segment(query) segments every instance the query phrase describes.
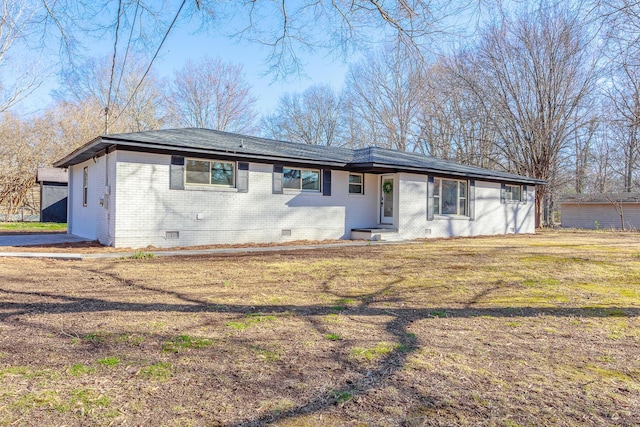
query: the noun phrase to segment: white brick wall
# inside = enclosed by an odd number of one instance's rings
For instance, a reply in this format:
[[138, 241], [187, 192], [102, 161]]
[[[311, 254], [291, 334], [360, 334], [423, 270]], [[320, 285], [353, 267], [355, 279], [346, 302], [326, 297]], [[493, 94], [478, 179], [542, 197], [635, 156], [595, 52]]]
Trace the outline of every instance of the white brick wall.
[[427, 176], [415, 174], [399, 173], [396, 179], [400, 181], [398, 197], [400, 209], [397, 219], [399, 234], [406, 239], [429, 237], [471, 236], [516, 233], [535, 233], [534, 217], [535, 207], [535, 194], [533, 186], [528, 186], [527, 193], [527, 203], [500, 203], [500, 184], [476, 180], [475, 191], [475, 220], [471, 221], [465, 217], [435, 216], [434, 220], [428, 221], [426, 216], [427, 194]]
[[[249, 163], [249, 192], [240, 194], [234, 189], [191, 187], [184, 190], [169, 189], [170, 169], [170, 156], [165, 155], [117, 151], [108, 155], [71, 167], [70, 216], [72, 220], [71, 232], [84, 237], [97, 238], [104, 244], [120, 247], [158, 247], [189, 246], [224, 243], [279, 242], [298, 240], [349, 239], [351, 228], [370, 228], [379, 226], [380, 210], [380, 175], [365, 174], [365, 195], [349, 195], [348, 190], [348, 171], [332, 171], [332, 196], [284, 190], [286, 194], [272, 194], [272, 164]], [[534, 232], [534, 186], [528, 186], [528, 203], [500, 203], [500, 184], [476, 181], [476, 221], [465, 218], [436, 217], [433, 221], [427, 221], [426, 208], [427, 176], [418, 174], [400, 173], [394, 175], [394, 225], [404, 239]], [[89, 207], [82, 208], [82, 169], [86, 165], [90, 167]], [[167, 239], [167, 231], [179, 231], [179, 239]], [[104, 195], [108, 172], [111, 196]], [[107, 209], [98, 204], [101, 197], [105, 198]], [[291, 236], [283, 235], [283, 230], [291, 230]]]
[[[115, 220], [115, 247], [144, 247], [148, 245], [159, 247], [188, 246], [223, 243], [266, 242], [279, 242], [304, 239], [314, 240], [350, 238], [350, 228], [371, 227], [377, 225], [377, 177], [371, 174], [365, 177], [365, 196], [348, 195], [348, 172], [332, 171], [332, 196], [324, 196], [319, 193], [305, 193], [285, 190], [285, 194], [272, 194], [272, 165], [251, 163], [249, 173], [249, 192], [240, 194], [234, 189], [199, 188], [193, 187], [183, 190], [170, 190], [169, 185], [170, 156], [118, 151], [116, 201], [118, 208]], [[179, 240], [166, 239], [166, 231], [179, 231]], [[291, 236], [283, 236], [283, 230], [291, 230]], [[203, 219], [196, 219], [199, 213]]]

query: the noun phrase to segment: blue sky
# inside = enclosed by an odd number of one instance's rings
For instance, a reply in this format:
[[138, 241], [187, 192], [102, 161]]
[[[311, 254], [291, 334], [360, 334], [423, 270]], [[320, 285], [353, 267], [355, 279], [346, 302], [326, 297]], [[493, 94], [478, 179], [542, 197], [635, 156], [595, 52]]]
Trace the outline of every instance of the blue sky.
[[[320, 49], [312, 54], [302, 49], [295, 50], [304, 64], [302, 73], [288, 76], [286, 80], [274, 78], [274, 75], [265, 74], [269, 68], [267, 61], [269, 48], [256, 43], [237, 41], [223, 36], [194, 31], [198, 25], [194, 22], [189, 23], [186, 19], [172, 29], [153, 66], [153, 72], [161, 78], [172, 79], [173, 72], [182, 67], [188, 59], [196, 61], [206, 55], [214, 58], [219, 57], [225, 62], [243, 65], [245, 72], [245, 78], [252, 87], [252, 93], [258, 99], [257, 106], [259, 114], [268, 114], [274, 111], [281, 96], [286, 93], [302, 91], [314, 84], [327, 84], [336, 90], [342, 89], [348, 66], [341, 57], [332, 57], [327, 51]], [[54, 64], [60, 59], [54, 48], [48, 52], [49, 57], [40, 58], [42, 65], [30, 68], [37, 72], [50, 71], [50, 77], [40, 89], [16, 108], [19, 113], [36, 112], [48, 106], [52, 102], [51, 91], [57, 88], [58, 82]], [[107, 33], [105, 37], [97, 41], [85, 36], [85, 41], [91, 48], [82, 52], [86, 57], [104, 58], [113, 54], [113, 34]], [[461, 22], [467, 21], [468, 17], [463, 14], [450, 17], [453, 26], [461, 26]], [[376, 33], [368, 36], [367, 41], [381, 40], [385, 32], [382, 27]], [[246, 24], [242, 22], [227, 22], [220, 25], [235, 28]], [[123, 49], [125, 45], [122, 41], [128, 33], [126, 28], [121, 30], [119, 48]], [[354, 62], [365, 52], [360, 50], [357, 54], [349, 56], [348, 60]], [[268, 15], [262, 22], [263, 26], [270, 28]], [[311, 31], [323, 31], [323, 28], [316, 28], [312, 26]], [[277, 18], [274, 17], [274, 28], [278, 28]], [[220, 27], [221, 32], [230, 29]], [[29, 53], [26, 49], [23, 53], [28, 57]], [[160, 28], [158, 32], [163, 33], [165, 28]], [[441, 43], [434, 44], [442, 47]]]
[[[268, 114], [274, 111], [281, 96], [288, 92], [300, 92], [314, 84], [328, 84], [338, 91], [342, 88], [348, 65], [339, 59], [332, 60], [323, 52], [312, 54], [298, 53], [305, 64], [301, 74], [289, 76], [285, 79], [275, 79], [273, 75], [265, 74], [269, 68], [266, 60], [269, 50], [259, 44], [236, 40], [220, 35], [214, 35], [195, 32], [191, 26], [174, 26], [151, 70], [161, 78], [172, 79], [174, 71], [181, 68], [188, 59], [196, 61], [206, 55], [214, 58], [219, 57], [226, 63], [241, 64], [244, 68], [246, 81], [251, 85], [253, 94], [257, 99], [256, 106], [260, 114]], [[58, 76], [52, 72], [43, 86], [13, 109], [20, 113], [27, 114], [40, 111], [52, 102], [51, 92], [58, 87]], [[87, 56], [102, 58], [113, 54], [113, 39], [91, 43], [91, 49], [84, 52]], [[52, 59], [40, 58], [40, 62], [53, 64], [58, 58], [53, 58], [57, 53], [51, 52]], [[40, 65], [40, 70], [53, 68]], [[27, 58], [28, 52], [23, 52]]]
[[269, 113], [275, 108], [280, 97], [287, 92], [300, 92], [313, 84], [326, 83], [338, 90], [342, 88], [348, 65], [338, 59], [333, 60], [321, 52], [312, 55], [299, 53], [305, 63], [303, 73], [287, 77], [286, 81], [282, 79], [274, 80], [273, 75], [264, 75], [268, 68], [265, 60], [268, 53], [267, 49], [255, 43], [240, 42], [221, 36], [198, 34], [191, 34], [187, 28], [178, 28], [176, 32], [171, 34], [164, 47], [155, 69], [159, 76], [170, 78], [175, 70], [181, 68], [188, 59], [197, 60], [205, 55], [222, 58], [226, 62], [244, 65], [246, 79], [253, 88], [253, 93], [258, 99], [257, 106], [261, 113]]

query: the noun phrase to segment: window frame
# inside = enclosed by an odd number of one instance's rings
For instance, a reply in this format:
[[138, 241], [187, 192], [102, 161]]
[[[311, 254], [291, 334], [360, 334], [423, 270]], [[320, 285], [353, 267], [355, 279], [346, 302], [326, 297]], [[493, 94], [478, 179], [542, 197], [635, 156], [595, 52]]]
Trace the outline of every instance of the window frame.
[[[184, 168], [184, 185], [187, 186], [212, 187], [217, 188], [236, 188], [237, 182], [237, 172], [238, 170], [236, 161], [215, 159], [208, 159], [185, 157]], [[189, 182], [187, 179], [189, 161], [200, 162], [207, 162], [209, 165], [209, 169], [208, 173], [209, 183], [203, 183]], [[212, 168], [215, 163], [232, 165], [232, 184], [220, 184], [212, 183]]]
[[82, 206], [85, 207], [88, 205], [88, 183], [89, 179], [88, 172], [88, 166], [87, 166], [83, 168], [83, 185], [82, 202], [83, 202]]
[[[523, 186], [518, 184], [508, 184], [504, 183], [504, 191], [503, 195], [505, 203], [519, 203], [523, 201]], [[519, 198], [516, 199], [512, 197], [514, 188], [517, 188], [519, 193]], [[506, 196], [509, 195], [509, 197]]]
[[[282, 189], [285, 191], [296, 191], [308, 193], [322, 193], [322, 173], [321, 169], [317, 169], [296, 167], [283, 166], [282, 175]], [[303, 189], [303, 176], [305, 171], [315, 173], [317, 177], [318, 189]], [[287, 181], [286, 176], [287, 171], [295, 171], [296, 169], [299, 173], [298, 179], [300, 183], [298, 187], [290, 187], [286, 186]]]
[[[433, 192], [433, 212], [434, 216], [459, 217], [469, 217], [469, 189], [470, 185], [468, 180], [462, 180], [434, 177]], [[456, 201], [455, 205], [456, 209], [456, 213], [442, 213], [442, 185], [444, 181], [455, 182], [456, 184]], [[462, 200], [464, 203], [464, 213], [460, 213], [460, 204]], [[465, 191], [464, 192], [465, 195], [461, 197], [461, 184], [464, 184]]]
[[[351, 173], [350, 171], [348, 179], [348, 194], [351, 195], [364, 195], [364, 174], [362, 173]], [[360, 177], [360, 182], [358, 183], [352, 183], [351, 180], [351, 176], [356, 176]], [[352, 184], [354, 186], [359, 186], [360, 190], [359, 192], [352, 192], [351, 189]]]

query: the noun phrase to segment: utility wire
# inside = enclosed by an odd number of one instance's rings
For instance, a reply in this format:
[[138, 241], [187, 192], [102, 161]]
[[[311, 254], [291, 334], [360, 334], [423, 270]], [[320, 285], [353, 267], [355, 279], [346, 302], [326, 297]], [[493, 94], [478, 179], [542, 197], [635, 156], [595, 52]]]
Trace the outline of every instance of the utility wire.
[[133, 33], [135, 26], [136, 21], [140, 2], [136, 0], [136, 7], [130, 33], [128, 38], [127, 47], [125, 51], [125, 55], [122, 63], [121, 70], [119, 77], [118, 84], [115, 91], [114, 99], [117, 99], [123, 76], [125, 68], [125, 65], [127, 60]]
[[105, 134], [109, 133], [108, 132], [108, 124], [109, 112], [111, 97], [111, 93], [112, 89], [115, 70], [115, 65], [117, 53], [118, 37], [120, 25], [122, 4], [122, 0], [119, 0], [116, 25], [114, 46], [113, 53], [110, 78], [109, 89], [107, 99], [107, 104], [105, 108]]
[[183, 8], [186, 3], [186, 0], [183, 0], [173, 20], [167, 30], [162, 40], [149, 64], [145, 72], [129, 98], [118, 116], [114, 119], [112, 123], [115, 123], [122, 115], [133, 99], [133, 98], [142, 84], [144, 80], [148, 74], [153, 64], [169, 34], [174, 25], [178, 18]]

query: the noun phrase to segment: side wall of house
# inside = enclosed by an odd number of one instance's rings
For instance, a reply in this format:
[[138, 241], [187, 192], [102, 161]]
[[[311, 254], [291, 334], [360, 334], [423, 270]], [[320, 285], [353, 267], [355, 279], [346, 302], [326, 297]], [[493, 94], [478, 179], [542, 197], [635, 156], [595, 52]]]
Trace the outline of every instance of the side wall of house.
[[331, 195], [285, 190], [284, 194], [273, 194], [273, 166], [269, 164], [250, 163], [248, 192], [240, 193], [235, 189], [204, 187], [181, 190], [170, 189], [170, 156], [166, 155], [118, 151], [110, 154], [117, 155], [116, 179], [117, 184], [110, 204], [119, 206], [115, 220], [114, 246], [119, 247], [168, 247], [250, 242], [283, 242], [303, 239], [316, 240], [349, 238], [351, 228], [370, 227], [377, 222], [378, 209], [377, 192], [378, 178], [373, 175], [365, 175], [365, 195], [349, 195], [348, 190], [348, 172], [332, 171]]
[[[96, 226], [96, 215], [99, 207], [97, 196], [97, 178], [96, 174], [97, 170], [96, 164], [91, 160], [69, 167], [69, 173], [68, 224], [68, 233], [81, 237], [89, 239], [97, 239]], [[83, 204], [83, 179], [85, 166], [88, 170], [88, 181], [87, 202], [85, 207]]]
[[[561, 208], [561, 218], [562, 226], [567, 228], [600, 229], [621, 229], [621, 218], [614, 206], [610, 203], [594, 203], [576, 204], [562, 203]], [[634, 203], [623, 204], [622, 210], [624, 217], [626, 229], [636, 229], [640, 228], [640, 204]]]
[[111, 246], [114, 241], [114, 230], [116, 214], [116, 201], [114, 196], [116, 184], [115, 180], [117, 163], [117, 153], [109, 153], [97, 159], [97, 167], [98, 183], [96, 191], [98, 194], [98, 204], [99, 206], [97, 214], [97, 237], [100, 243]]
[[[115, 204], [110, 203], [110, 195], [108, 194], [115, 183], [109, 177], [115, 176], [116, 167], [114, 154], [107, 154], [71, 167], [69, 168], [68, 233], [89, 239], [95, 239], [106, 245], [111, 245], [113, 241], [113, 225], [115, 221]], [[87, 204], [83, 206], [83, 177], [85, 166], [88, 172]]]
[[436, 215], [433, 220], [427, 220], [427, 175], [400, 173], [397, 178], [400, 182], [399, 189], [399, 204], [398, 231], [404, 239], [439, 237], [491, 235], [515, 233], [535, 233], [535, 191], [534, 186], [527, 186], [526, 203], [520, 202], [513, 202], [501, 203], [501, 184], [475, 180], [475, 189], [474, 208], [475, 213], [473, 221], [467, 217], [441, 216]]

